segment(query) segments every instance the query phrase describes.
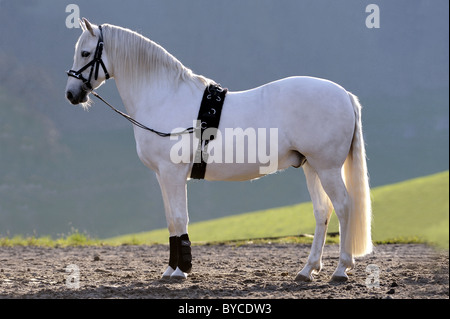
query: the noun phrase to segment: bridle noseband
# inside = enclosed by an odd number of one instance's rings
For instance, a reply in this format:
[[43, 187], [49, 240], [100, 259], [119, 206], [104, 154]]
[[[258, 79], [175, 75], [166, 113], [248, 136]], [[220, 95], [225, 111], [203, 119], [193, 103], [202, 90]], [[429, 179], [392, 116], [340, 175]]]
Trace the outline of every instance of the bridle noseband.
[[[110, 77], [102, 58], [101, 59], [104, 44], [103, 39], [102, 27], [103, 26], [99, 25], [100, 34], [94, 55], [94, 59], [77, 71], [73, 70], [66, 71], [67, 75], [73, 77], [82, 81], [86, 89], [90, 91], [93, 89], [91, 83], [91, 79], [95, 69], [94, 79], [97, 80], [98, 76], [99, 66], [101, 65], [107, 80]], [[91, 67], [88, 79], [83, 77], [82, 72], [88, 68]]]

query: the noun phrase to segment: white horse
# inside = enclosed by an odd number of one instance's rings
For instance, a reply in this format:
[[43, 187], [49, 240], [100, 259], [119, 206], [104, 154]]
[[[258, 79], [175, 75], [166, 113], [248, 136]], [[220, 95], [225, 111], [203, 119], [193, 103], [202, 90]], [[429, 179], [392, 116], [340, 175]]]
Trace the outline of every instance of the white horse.
[[[246, 91], [227, 93], [220, 122], [219, 131], [223, 133], [228, 128], [238, 128], [277, 129], [277, 139], [276, 170], [282, 170], [291, 166], [303, 168], [314, 209], [316, 224], [314, 238], [307, 263], [294, 279], [301, 281], [309, 281], [322, 269], [322, 257], [327, 228], [333, 208], [338, 216], [340, 228], [340, 256], [338, 265], [331, 279], [341, 281], [349, 279], [346, 272], [354, 267], [354, 257], [362, 256], [372, 251], [371, 230], [371, 203], [361, 119], [361, 106], [356, 97], [340, 86], [327, 80], [310, 77], [289, 77]], [[158, 131], [169, 132], [188, 127], [196, 120], [205, 88], [214, 81], [195, 74], [159, 45], [141, 35], [127, 29], [107, 24], [100, 27], [84, 19], [80, 21], [83, 31], [75, 47], [74, 63], [66, 86], [66, 96], [71, 103], [88, 107], [91, 90], [97, 88], [109, 77], [113, 77], [126, 109], [130, 116]], [[169, 265], [163, 274], [165, 278], [185, 278], [191, 269], [191, 254], [188, 233], [188, 217], [186, 184], [190, 177], [195, 147], [188, 155], [190, 162], [182, 161], [174, 162], [170, 155], [180, 138], [162, 137], [133, 125], [138, 156], [146, 166], [155, 171], [162, 193], [169, 233], [170, 251]], [[262, 173], [261, 168], [268, 162], [256, 159], [256, 161], [208, 162], [205, 179], [231, 181], [256, 179], [270, 172]], [[217, 138], [208, 143], [212, 150], [227, 152], [234, 147]], [[183, 138], [194, 145], [195, 134], [186, 134]], [[248, 142], [245, 147], [252, 147]]]

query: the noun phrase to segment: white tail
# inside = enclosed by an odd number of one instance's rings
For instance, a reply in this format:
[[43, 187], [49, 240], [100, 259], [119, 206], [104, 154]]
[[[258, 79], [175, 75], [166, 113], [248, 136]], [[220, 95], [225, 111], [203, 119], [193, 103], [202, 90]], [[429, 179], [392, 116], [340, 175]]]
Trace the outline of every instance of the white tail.
[[371, 203], [369, 181], [366, 160], [366, 155], [362, 129], [361, 112], [361, 104], [356, 96], [348, 92], [350, 98], [354, 108], [356, 118], [354, 134], [352, 144], [348, 155], [344, 165], [344, 174], [345, 182], [351, 201], [350, 215], [348, 221], [348, 232], [344, 243], [346, 250], [356, 257], [366, 255], [372, 251], [371, 228]]

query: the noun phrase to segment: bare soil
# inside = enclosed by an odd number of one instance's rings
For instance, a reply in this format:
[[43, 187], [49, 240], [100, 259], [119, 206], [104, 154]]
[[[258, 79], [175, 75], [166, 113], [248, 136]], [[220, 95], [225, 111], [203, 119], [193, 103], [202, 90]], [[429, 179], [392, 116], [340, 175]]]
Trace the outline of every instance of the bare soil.
[[[306, 261], [310, 250], [310, 245], [296, 244], [249, 244], [239, 245], [193, 245], [193, 271], [186, 280], [164, 280], [160, 277], [165, 268], [169, 253], [167, 245], [137, 246], [89, 246], [52, 248], [42, 247], [0, 247], [0, 298], [153, 298], [176, 299], [193, 298], [198, 299], [211, 298], [215, 299], [228, 298], [278, 299], [295, 298], [331, 299], [410, 299], [449, 299], [449, 251], [438, 251], [428, 246], [415, 244], [389, 245], [379, 245], [371, 255], [357, 259], [356, 267], [349, 275], [349, 281], [342, 283], [329, 282], [330, 278], [338, 262], [338, 245], [326, 245], [324, 255], [324, 268], [313, 282], [297, 282], [293, 279]], [[68, 265], [77, 265], [73, 269]]]

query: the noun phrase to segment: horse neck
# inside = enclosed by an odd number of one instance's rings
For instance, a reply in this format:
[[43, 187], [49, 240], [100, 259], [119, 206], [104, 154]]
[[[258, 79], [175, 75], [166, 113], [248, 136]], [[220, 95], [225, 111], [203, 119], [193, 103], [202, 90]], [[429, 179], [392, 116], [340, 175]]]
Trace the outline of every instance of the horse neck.
[[127, 74], [117, 74], [114, 78], [120, 95], [127, 112], [133, 117], [142, 112], [156, 114], [161, 111], [167, 113], [167, 110], [171, 110], [171, 112], [177, 112], [178, 108], [191, 109], [198, 113], [199, 102], [205, 88], [205, 84], [199, 80], [187, 80], [183, 81], [167, 77], [160, 77], [158, 81], [150, 80], [145, 80], [137, 83]]
[[149, 107], [155, 107], [158, 100], [160, 100], [160, 96], [166, 95], [171, 84], [167, 81], [154, 82], [150, 81], [141, 81], [138, 83], [128, 74], [120, 74], [120, 73], [114, 76], [114, 77], [118, 91], [127, 110], [132, 116], [136, 113], [137, 109], [144, 99]]

